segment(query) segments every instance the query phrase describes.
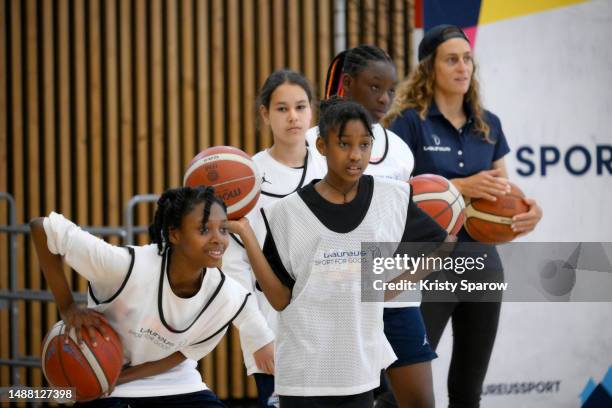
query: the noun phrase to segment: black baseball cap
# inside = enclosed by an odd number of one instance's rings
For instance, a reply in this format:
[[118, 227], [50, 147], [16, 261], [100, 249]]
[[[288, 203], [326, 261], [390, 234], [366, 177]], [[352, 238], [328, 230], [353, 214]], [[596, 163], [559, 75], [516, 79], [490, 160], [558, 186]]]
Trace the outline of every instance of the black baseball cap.
[[469, 42], [469, 39], [462, 29], [454, 25], [442, 24], [444, 25], [439, 25], [432, 28], [426, 32], [418, 47], [418, 58], [419, 62], [428, 56], [434, 53], [437, 47], [442, 43], [453, 38], [462, 38]]

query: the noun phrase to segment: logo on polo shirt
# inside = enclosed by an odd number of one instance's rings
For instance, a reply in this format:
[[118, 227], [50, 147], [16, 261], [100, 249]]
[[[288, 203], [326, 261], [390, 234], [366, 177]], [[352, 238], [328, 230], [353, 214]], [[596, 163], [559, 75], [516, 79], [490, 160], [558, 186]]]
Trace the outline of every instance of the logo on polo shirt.
[[428, 146], [423, 146], [423, 150], [425, 151], [442, 152], [449, 152], [451, 151], [451, 147], [447, 146], [440, 146], [441, 140], [438, 135], [432, 133], [431, 138], [432, 138], [435, 145], [435, 146], [430, 145]]

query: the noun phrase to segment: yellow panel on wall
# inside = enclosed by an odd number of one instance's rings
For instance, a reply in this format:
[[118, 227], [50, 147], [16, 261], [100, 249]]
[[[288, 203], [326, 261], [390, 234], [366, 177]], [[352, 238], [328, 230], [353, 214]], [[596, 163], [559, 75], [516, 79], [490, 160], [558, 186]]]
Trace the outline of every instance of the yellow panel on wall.
[[515, 0], [511, 1], [503, 0], [483, 0], [481, 4], [481, 8], [479, 24], [486, 24], [495, 22], [501, 20], [537, 13], [553, 9], [585, 2], [589, 0]]

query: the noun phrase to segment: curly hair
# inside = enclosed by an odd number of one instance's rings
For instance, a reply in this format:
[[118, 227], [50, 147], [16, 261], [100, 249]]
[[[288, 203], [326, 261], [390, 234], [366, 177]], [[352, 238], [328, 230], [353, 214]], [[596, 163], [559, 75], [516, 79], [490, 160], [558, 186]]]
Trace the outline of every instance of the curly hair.
[[[381, 123], [386, 127], [405, 110], [410, 108], [415, 109], [422, 120], [425, 120], [429, 108], [433, 101], [434, 93], [435, 77], [434, 64], [437, 51], [422, 60], [411, 73], [408, 78], [397, 86], [395, 98], [389, 111], [382, 120]], [[479, 83], [476, 77], [476, 65], [474, 62], [474, 67], [471, 78], [469, 87], [464, 99], [470, 108], [474, 118], [474, 129], [476, 133], [481, 135], [486, 142], [490, 143], [494, 143], [489, 136], [490, 132], [490, 128], [484, 119], [484, 110], [482, 106], [479, 88]]]
[[194, 207], [203, 202], [205, 203], [204, 210], [204, 217], [202, 223], [202, 228], [204, 228], [209, 218], [211, 205], [217, 202], [226, 212], [226, 207], [223, 201], [215, 195], [213, 187], [200, 186], [196, 187], [185, 187], [170, 189], [164, 192], [158, 200], [153, 222], [149, 227], [150, 242], [157, 244], [160, 256], [170, 245], [169, 233], [170, 229], [180, 228], [183, 217], [191, 211]]

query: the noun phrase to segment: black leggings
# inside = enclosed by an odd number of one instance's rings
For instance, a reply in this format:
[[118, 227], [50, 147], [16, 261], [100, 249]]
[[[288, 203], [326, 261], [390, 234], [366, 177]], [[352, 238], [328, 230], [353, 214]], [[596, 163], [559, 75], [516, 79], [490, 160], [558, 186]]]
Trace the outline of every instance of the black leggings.
[[479, 407], [480, 397], [483, 383], [487, 370], [497, 331], [501, 305], [501, 302], [422, 302], [421, 309], [430, 342], [435, 351], [448, 321], [452, 317], [453, 347], [448, 377], [449, 408], [472, 408]]

